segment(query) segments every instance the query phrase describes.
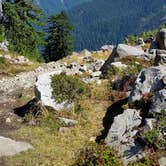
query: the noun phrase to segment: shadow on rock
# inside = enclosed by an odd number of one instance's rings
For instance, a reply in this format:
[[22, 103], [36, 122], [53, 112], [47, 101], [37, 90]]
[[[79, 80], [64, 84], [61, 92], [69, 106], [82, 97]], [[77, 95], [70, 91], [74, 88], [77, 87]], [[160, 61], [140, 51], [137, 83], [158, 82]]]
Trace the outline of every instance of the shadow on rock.
[[97, 135], [96, 142], [99, 143], [106, 138], [107, 135], [112, 124], [114, 120], [114, 116], [115, 117], [118, 115], [123, 113], [124, 109], [121, 107], [126, 104], [127, 104], [128, 100], [128, 98], [126, 98], [121, 100], [120, 100], [117, 102], [113, 104], [109, 107], [108, 108], [106, 113], [103, 119], [103, 125], [104, 129], [101, 132], [102, 134], [98, 136]]
[[33, 99], [26, 104], [20, 107], [14, 109], [14, 113], [21, 117], [24, 117], [26, 114], [31, 113], [36, 116], [39, 114], [40, 114], [41, 110], [41, 106], [38, 99], [36, 98]]

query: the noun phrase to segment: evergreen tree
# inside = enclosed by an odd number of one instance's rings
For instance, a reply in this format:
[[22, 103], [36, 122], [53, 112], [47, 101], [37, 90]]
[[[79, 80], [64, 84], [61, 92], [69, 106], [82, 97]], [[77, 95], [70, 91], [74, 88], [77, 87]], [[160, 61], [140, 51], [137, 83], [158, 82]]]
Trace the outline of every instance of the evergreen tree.
[[65, 12], [61, 12], [60, 14], [51, 16], [48, 20], [47, 36], [45, 44], [44, 57], [47, 62], [51, 61], [55, 61], [60, 59], [66, 56], [71, 54], [73, 49], [73, 39], [71, 34], [73, 29], [73, 28], [67, 15]]
[[3, 4], [3, 9], [5, 16], [5, 23], [3, 23], [3, 24], [5, 31], [5, 36], [9, 42], [9, 44], [10, 50], [15, 51], [21, 54], [30, 58], [37, 58], [39, 54], [38, 51], [38, 47], [41, 43], [42, 41], [42, 35], [41, 31], [37, 31], [36, 29], [38, 29], [36, 27], [41, 25], [40, 21], [42, 14], [42, 10], [35, 4], [34, 0], [6, 0]]

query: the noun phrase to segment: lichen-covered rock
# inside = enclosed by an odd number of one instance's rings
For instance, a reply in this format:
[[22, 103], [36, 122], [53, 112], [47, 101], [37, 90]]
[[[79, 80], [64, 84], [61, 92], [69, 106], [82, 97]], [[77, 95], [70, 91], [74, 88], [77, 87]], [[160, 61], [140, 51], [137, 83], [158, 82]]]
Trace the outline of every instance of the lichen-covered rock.
[[131, 102], [140, 101], [143, 97], [145, 95], [156, 92], [164, 88], [164, 84], [162, 80], [162, 79], [166, 74], [166, 66], [164, 65], [160, 65], [162, 66], [152, 67], [151, 67], [147, 69], [141, 71], [137, 78], [136, 83], [135, 81], [135, 86], [131, 93], [129, 97], [129, 102]]

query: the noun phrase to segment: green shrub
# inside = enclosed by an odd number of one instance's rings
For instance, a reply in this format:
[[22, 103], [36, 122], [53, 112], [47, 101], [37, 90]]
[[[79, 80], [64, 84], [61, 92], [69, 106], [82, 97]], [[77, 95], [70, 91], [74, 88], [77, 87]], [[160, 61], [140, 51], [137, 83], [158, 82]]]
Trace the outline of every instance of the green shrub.
[[80, 154], [79, 154], [75, 164], [72, 166], [121, 166], [123, 165], [116, 153], [113, 149], [104, 145], [99, 145], [95, 143], [89, 145], [88, 146], [85, 150], [80, 152]]
[[54, 75], [52, 78], [52, 84], [54, 97], [57, 102], [60, 103], [64, 101], [68, 101], [71, 102], [75, 100], [82, 95], [86, 94], [88, 91], [88, 86], [82, 81], [78, 78], [73, 76], [69, 76], [64, 73], [59, 74], [61, 75]]
[[166, 146], [166, 140], [163, 136], [161, 131], [162, 131], [166, 130], [166, 111], [164, 110], [160, 112], [162, 113], [160, 114], [156, 113], [156, 114], [154, 113], [153, 115], [156, 120], [153, 125], [153, 129], [150, 131], [143, 133], [143, 137], [147, 144], [152, 145], [154, 148], [159, 149], [160, 149]]

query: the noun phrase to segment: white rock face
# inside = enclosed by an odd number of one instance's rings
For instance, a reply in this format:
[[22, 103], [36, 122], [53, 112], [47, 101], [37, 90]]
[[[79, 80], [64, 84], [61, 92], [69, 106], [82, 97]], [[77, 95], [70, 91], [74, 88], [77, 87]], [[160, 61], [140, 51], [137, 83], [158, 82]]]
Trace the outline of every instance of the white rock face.
[[41, 99], [41, 101], [44, 106], [48, 106], [53, 108], [54, 109], [58, 111], [64, 109], [64, 108], [68, 108], [69, 106], [68, 102], [66, 102], [60, 103], [60, 104], [55, 101], [53, 95], [53, 88], [51, 86], [51, 78], [53, 75], [57, 75], [61, 73], [63, 71], [61, 70], [57, 71], [56, 71], [48, 73], [43, 74], [38, 76], [37, 81], [35, 84], [35, 92], [36, 96], [40, 101]]
[[19, 142], [12, 140], [12, 139], [0, 136], [0, 157], [5, 156], [12, 156], [20, 152], [25, 151], [29, 149], [32, 149], [33, 148], [29, 143], [25, 142]]
[[129, 103], [130, 102], [140, 101], [142, 98], [144, 94], [153, 93], [158, 91], [164, 88], [164, 85], [162, 79], [166, 74], [166, 67], [165, 65], [161, 65], [163, 66], [151, 67], [140, 72], [135, 83], [135, 86], [133, 90], [130, 95], [129, 99]]

